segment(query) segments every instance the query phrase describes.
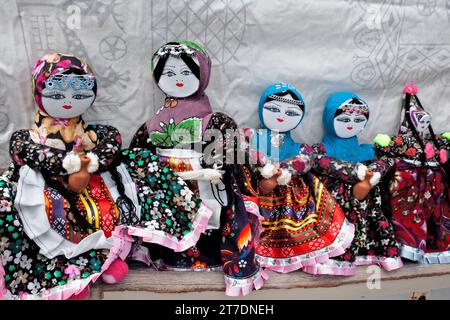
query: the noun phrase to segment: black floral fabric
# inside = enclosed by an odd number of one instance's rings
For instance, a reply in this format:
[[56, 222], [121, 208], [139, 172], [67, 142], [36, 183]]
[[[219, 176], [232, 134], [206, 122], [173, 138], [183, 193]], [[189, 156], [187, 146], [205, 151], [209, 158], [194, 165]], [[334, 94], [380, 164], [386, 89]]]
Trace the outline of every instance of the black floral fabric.
[[383, 209], [389, 203], [383, 202], [380, 186], [375, 186], [364, 200], [358, 200], [353, 195], [353, 185], [359, 181], [357, 174], [358, 166], [363, 164], [367, 166], [368, 170], [379, 173], [383, 176], [388, 173], [394, 164], [393, 160], [389, 158], [383, 158], [372, 162], [360, 163], [341, 161], [327, 156], [325, 148], [322, 144], [317, 144], [313, 146], [314, 163], [313, 169], [329, 189], [344, 211], [348, 220], [355, 225], [355, 234], [354, 239], [351, 245], [343, 255], [337, 258], [339, 260], [354, 262], [357, 256], [365, 257], [370, 256], [374, 257], [397, 258], [399, 253], [398, 244], [395, 238], [393, 225]]

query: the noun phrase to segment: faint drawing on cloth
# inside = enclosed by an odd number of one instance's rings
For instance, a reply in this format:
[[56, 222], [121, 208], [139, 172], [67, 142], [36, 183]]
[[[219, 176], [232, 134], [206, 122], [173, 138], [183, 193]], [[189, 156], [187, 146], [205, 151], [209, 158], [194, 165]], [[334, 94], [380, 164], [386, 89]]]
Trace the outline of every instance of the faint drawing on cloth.
[[[442, 25], [443, 13], [445, 9], [450, 18], [450, 1], [446, 0], [446, 4], [432, 0], [414, 0], [415, 4], [411, 6], [404, 0], [383, 0], [376, 4], [365, 1], [351, 1], [356, 3], [355, 9], [360, 13], [361, 17], [355, 27], [356, 33], [353, 41], [357, 48], [354, 60], [354, 66], [351, 76], [354, 83], [365, 88], [391, 88], [397, 85], [401, 85], [413, 79], [419, 83], [438, 83], [439, 85], [450, 86], [450, 27], [447, 35], [441, 34], [435, 38], [430, 36], [431, 30], [425, 26]], [[371, 17], [374, 18], [375, 23], [370, 23]]]
[[152, 50], [154, 51], [164, 43], [174, 39], [187, 39], [201, 43], [207, 48], [215, 66], [220, 65], [224, 65], [233, 60], [238, 61], [237, 53], [243, 42], [246, 29], [246, 6], [242, 0], [168, 0], [163, 3], [159, 0], [151, 0], [151, 24]]

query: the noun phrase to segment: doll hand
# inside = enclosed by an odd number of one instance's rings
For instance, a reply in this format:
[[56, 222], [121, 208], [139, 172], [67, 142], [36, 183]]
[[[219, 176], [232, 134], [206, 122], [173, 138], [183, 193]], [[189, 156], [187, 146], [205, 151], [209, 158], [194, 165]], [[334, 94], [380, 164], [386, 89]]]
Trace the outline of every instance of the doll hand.
[[272, 178], [275, 173], [276, 173], [278, 168], [276, 166], [269, 162], [264, 167], [260, 169], [260, 172], [263, 177], [263, 178], [268, 179]]
[[63, 168], [67, 171], [69, 175], [80, 171], [81, 167], [81, 163], [80, 156], [73, 152], [69, 152], [63, 160]]
[[80, 171], [76, 172], [69, 175], [68, 180], [67, 188], [71, 191], [77, 193], [82, 193], [87, 187], [89, 183], [90, 178], [89, 165], [92, 159], [87, 155], [79, 155], [80, 165]]
[[269, 178], [264, 179], [259, 182], [259, 190], [261, 194], [266, 195], [271, 193], [278, 185], [278, 179], [282, 174], [282, 170], [278, 169], [277, 169], [275, 173]]
[[283, 169], [281, 169], [281, 174], [277, 177], [277, 181], [278, 185], [287, 186], [290, 181], [292, 177], [291, 173], [287, 170]]
[[367, 171], [364, 180], [363, 180], [355, 184], [353, 188], [353, 194], [355, 198], [361, 201], [365, 199], [371, 190], [372, 188], [371, 180], [374, 178], [374, 173], [371, 171]]

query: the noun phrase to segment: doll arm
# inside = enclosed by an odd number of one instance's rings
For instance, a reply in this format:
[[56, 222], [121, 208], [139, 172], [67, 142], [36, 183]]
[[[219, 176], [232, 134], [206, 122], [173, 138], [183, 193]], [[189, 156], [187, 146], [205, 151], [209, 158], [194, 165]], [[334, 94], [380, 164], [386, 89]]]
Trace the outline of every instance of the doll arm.
[[[335, 179], [337, 179], [344, 183], [354, 184], [365, 179], [367, 171], [370, 170], [365, 164], [356, 162], [351, 162], [340, 160], [327, 156], [325, 148], [322, 144], [317, 144], [312, 147], [313, 152], [312, 157], [314, 158], [313, 167], [314, 171], [321, 175], [325, 175]], [[371, 184], [374, 186], [380, 181], [381, 173], [376, 173], [371, 180]]]
[[[14, 163], [21, 165], [25, 164], [34, 169], [47, 172], [52, 175], [67, 175], [78, 171], [81, 164], [79, 157], [70, 152], [63, 150], [51, 147], [34, 142], [31, 138], [29, 130], [19, 130], [12, 134], [10, 142], [10, 154]], [[106, 171], [109, 166], [120, 153], [121, 145], [121, 139], [118, 130], [110, 126], [99, 125], [94, 127], [98, 137], [98, 143], [96, 147], [87, 154], [91, 159], [90, 167], [88, 168], [90, 172], [102, 171]]]
[[313, 150], [311, 146], [303, 144], [300, 150], [299, 155], [290, 159], [284, 161], [280, 163], [280, 168], [287, 170], [292, 174], [297, 175], [302, 175], [308, 173], [313, 167], [314, 163], [314, 159]]
[[[215, 168], [219, 167], [224, 168], [232, 167], [236, 165], [248, 165], [253, 169], [261, 167], [267, 162], [267, 158], [249, 145], [249, 131], [243, 130], [239, 130], [237, 125], [233, 119], [222, 113], [215, 113], [209, 121], [204, 139], [208, 142], [206, 146], [203, 150], [202, 166]], [[208, 133], [212, 133], [211, 137]], [[215, 137], [219, 133], [221, 134]]]
[[150, 135], [149, 135], [146, 123], [144, 123], [137, 131], [133, 137], [131, 142], [130, 144], [130, 148], [144, 148], [151, 151], [155, 154], [156, 152], [156, 146], [151, 142]]

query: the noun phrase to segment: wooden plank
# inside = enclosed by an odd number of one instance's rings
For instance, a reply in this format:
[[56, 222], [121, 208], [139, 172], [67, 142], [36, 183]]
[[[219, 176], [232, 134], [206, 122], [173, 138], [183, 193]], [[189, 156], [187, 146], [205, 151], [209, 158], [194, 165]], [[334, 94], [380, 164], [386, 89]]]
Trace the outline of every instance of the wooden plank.
[[[139, 268], [133, 267], [130, 271], [129, 275], [120, 283], [112, 286], [102, 284], [98, 284], [93, 287], [93, 290], [99, 290], [104, 292], [137, 291], [170, 294], [168, 293], [211, 292], [224, 291], [223, 273], [219, 272], [180, 272], [156, 271], [146, 268]], [[350, 285], [366, 283], [369, 276], [373, 273], [367, 273], [368, 267], [359, 267], [356, 275], [351, 277], [317, 276], [308, 275], [302, 272], [295, 272], [287, 274], [280, 274], [268, 272], [270, 278], [263, 287], [263, 290], [286, 289], [297, 289], [334, 288], [346, 285]], [[406, 264], [404, 268], [391, 272], [387, 272], [381, 271], [381, 281], [394, 281], [450, 275], [450, 265], [426, 265]]]

